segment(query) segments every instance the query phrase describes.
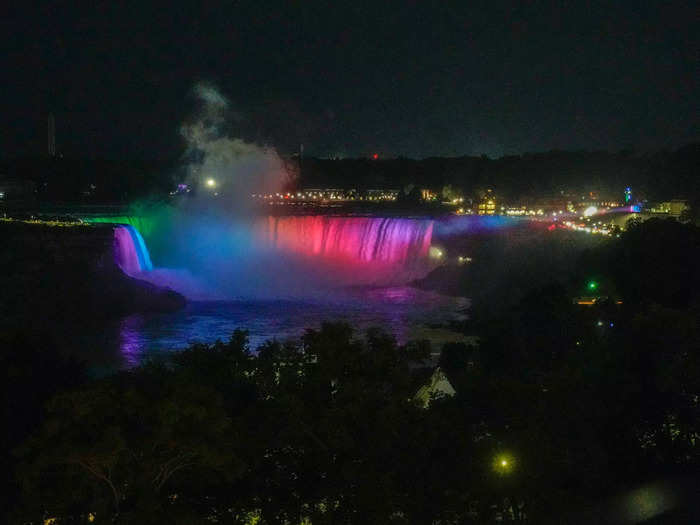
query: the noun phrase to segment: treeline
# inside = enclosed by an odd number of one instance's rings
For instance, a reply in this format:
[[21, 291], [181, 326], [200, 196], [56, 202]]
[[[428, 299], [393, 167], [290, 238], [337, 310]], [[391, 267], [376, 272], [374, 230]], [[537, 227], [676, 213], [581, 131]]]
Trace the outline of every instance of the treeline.
[[485, 157], [429, 158], [421, 160], [403, 159], [374, 160], [370, 159], [344, 159], [340, 160], [302, 159], [301, 182], [304, 187], [373, 188], [391, 188], [402, 189], [411, 184], [439, 191], [446, 185], [451, 185], [454, 190], [467, 196], [476, 196], [488, 188], [494, 188], [498, 196], [511, 200], [526, 197], [554, 196], [563, 191], [598, 191], [605, 194], [622, 196], [625, 187], [632, 186], [637, 197], [644, 196], [655, 201], [679, 197], [700, 198], [700, 184], [697, 170], [700, 163], [700, 144], [692, 144], [673, 152], [663, 152], [652, 154], [635, 154], [631, 151], [609, 152], [578, 152], [556, 151], [509, 156], [496, 159]]
[[[179, 171], [177, 160], [156, 161], [74, 158], [22, 157], [0, 160], [0, 185], [3, 179], [17, 179], [31, 181], [34, 185], [34, 198], [39, 202], [96, 203], [127, 203], [146, 196], [159, 196], [166, 195], [174, 189]], [[18, 195], [16, 200], [27, 200], [28, 195]]]
[[[12, 426], [2, 449], [12, 478], [3, 495], [7, 523], [37, 523], [55, 517], [56, 523], [105, 522], [132, 523], [331, 524], [348, 523], [451, 524], [504, 522], [558, 523], [695, 523], [698, 509], [669, 479], [696, 490], [700, 465], [700, 271], [695, 263], [700, 253], [700, 229], [670, 221], [650, 220], [627, 231], [619, 240], [594, 246], [578, 257], [578, 264], [545, 282], [538, 280], [512, 304], [489, 315], [479, 315], [470, 328], [480, 336], [475, 345], [451, 344], [443, 346], [439, 366], [457, 393], [453, 396], [435, 391], [428, 404], [416, 393], [433, 379], [427, 342], [399, 345], [380, 329], [357, 334], [346, 324], [327, 324], [290, 343], [269, 342], [252, 352], [245, 332], [236, 331], [227, 342], [192, 347], [167, 359], [104, 378], [87, 380], [77, 367], [59, 361], [44, 338], [1, 338], [6, 419]], [[576, 305], [572, 297], [587, 290], [592, 279], [600, 300], [593, 306]], [[620, 505], [607, 498], [623, 493]]]
[[[285, 163], [293, 173], [296, 186], [306, 188], [353, 188], [360, 189], [387, 188], [404, 189], [413, 186], [439, 191], [449, 185], [454, 192], [470, 197], [477, 196], [487, 188], [494, 188], [498, 196], [509, 200], [558, 194], [562, 191], [599, 191], [609, 195], [621, 195], [625, 187], [632, 186], [635, 196], [656, 200], [684, 197], [696, 202], [700, 197], [700, 178], [697, 171], [700, 164], [700, 144], [692, 143], [676, 151], [640, 155], [626, 149], [619, 152], [555, 151], [508, 156], [493, 160], [487, 157], [430, 158], [419, 160], [402, 158], [392, 159], [349, 159], [335, 160], [304, 158], [299, 165], [299, 159], [286, 159]], [[173, 158], [159, 161], [113, 160], [62, 158], [7, 158], [0, 160], [0, 179], [7, 177], [31, 180], [36, 184], [38, 200], [95, 203], [124, 203], [148, 196], [165, 196], [187, 177], [181, 159]]]

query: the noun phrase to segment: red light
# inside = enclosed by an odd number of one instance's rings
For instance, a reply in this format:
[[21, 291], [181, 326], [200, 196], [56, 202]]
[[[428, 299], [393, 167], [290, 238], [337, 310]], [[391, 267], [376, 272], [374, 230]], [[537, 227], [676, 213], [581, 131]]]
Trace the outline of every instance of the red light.
[[550, 231], [554, 231], [556, 227], [556, 225], [555, 224], [551, 224], [547, 229]]
[[376, 153], [375, 152], [372, 156], [373, 159], [376, 160], [378, 159], [378, 154]]

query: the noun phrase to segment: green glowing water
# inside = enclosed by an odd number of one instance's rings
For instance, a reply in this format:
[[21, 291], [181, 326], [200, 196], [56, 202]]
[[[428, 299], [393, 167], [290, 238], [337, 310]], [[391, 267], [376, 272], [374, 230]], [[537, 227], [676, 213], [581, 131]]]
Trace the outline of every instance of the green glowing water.
[[156, 264], [166, 249], [165, 242], [173, 225], [173, 219], [175, 215], [175, 211], [173, 207], [167, 204], [153, 203], [136, 203], [131, 205], [127, 211], [116, 214], [92, 215], [86, 215], [80, 218], [86, 223], [103, 223], [128, 224], [139, 230], [149, 249], [151, 256]]

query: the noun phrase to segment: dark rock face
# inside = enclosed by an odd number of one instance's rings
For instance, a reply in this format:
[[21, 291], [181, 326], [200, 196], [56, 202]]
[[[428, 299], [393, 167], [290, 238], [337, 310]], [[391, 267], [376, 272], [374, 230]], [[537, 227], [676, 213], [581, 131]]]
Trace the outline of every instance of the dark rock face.
[[51, 223], [29, 223], [14, 221], [0, 221], [0, 238], [3, 246], [0, 252], [0, 314], [6, 319], [44, 318], [48, 321], [56, 319], [106, 318], [138, 312], [155, 311], [172, 311], [184, 307], [185, 299], [180, 294], [128, 276], [115, 264], [113, 254], [114, 232], [110, 225], [92, 226]]
[[185, 298], [180, 294], [168, 288], [162, 288], [151, 283], [130, 277], [117, 268], [121, 276], [113, 275], [111, 280], [113, 288], [109, 296], [114, 300], [119, 301], [119, 309], [128, 312], [139, 312], [148, 311], [165, 312], [174, 311], [184, 307], [186, 303]]

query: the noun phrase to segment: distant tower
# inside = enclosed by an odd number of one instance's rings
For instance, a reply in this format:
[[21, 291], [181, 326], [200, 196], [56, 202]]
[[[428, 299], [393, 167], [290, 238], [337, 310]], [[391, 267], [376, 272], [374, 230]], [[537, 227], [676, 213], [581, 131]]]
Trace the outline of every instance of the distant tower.
[[629, 187], [628, 186], [625, 190], [624, 195], [625, 193], [625, 204], [630, 204], [632, 199], [631, 188]]
[[48, 119], [48, 155], [51, 157], [55, 157], [56, 153], [55, 134], [55, 119], [53, 114], [49, 114]]

